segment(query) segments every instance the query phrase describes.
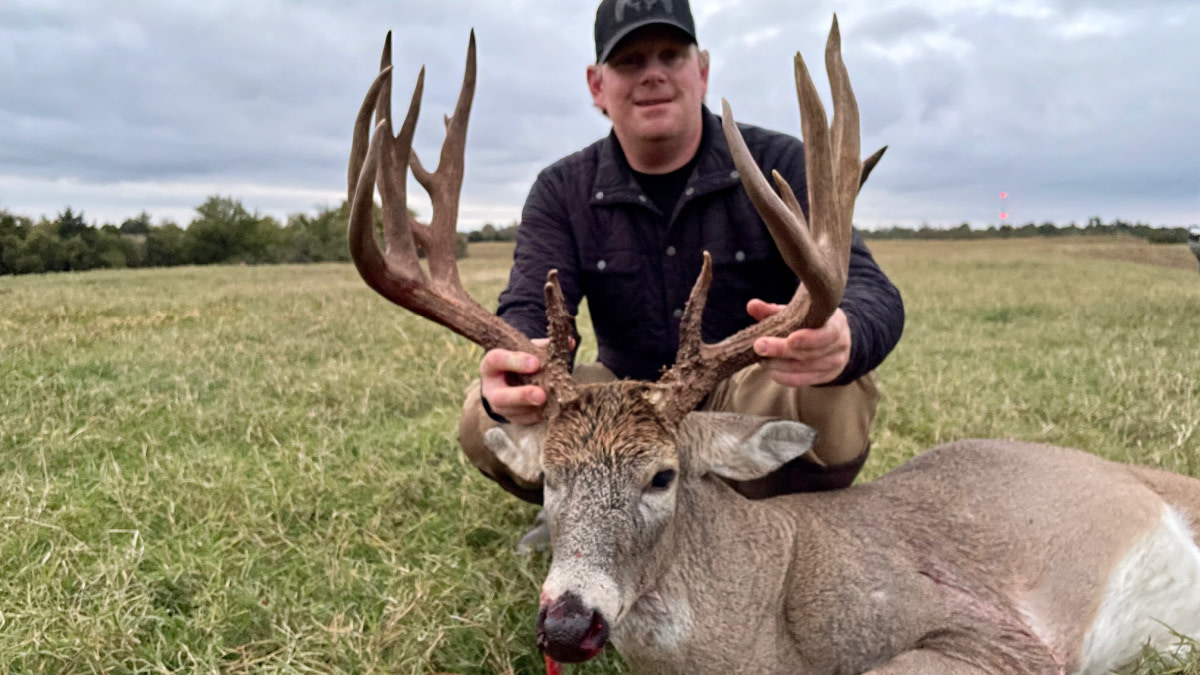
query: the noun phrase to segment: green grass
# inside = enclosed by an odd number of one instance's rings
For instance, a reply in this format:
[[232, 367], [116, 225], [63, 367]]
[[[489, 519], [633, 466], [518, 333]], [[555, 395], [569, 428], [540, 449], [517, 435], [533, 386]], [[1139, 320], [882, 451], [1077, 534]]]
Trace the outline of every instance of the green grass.
[[[9, 672], [541, 673], [544, 667], [533, 645], [537, 590], [548, 563], [544, 556], [522, 559], [513, 549], [536, 512], [483, 479], [460, 455], [453, 435], [462, 390], [475, 374], [481, 349], [388, 304], [366, 288], [349, 265], [188, 268], [0, 278], [0, 665]], [[1071, 248], [1041, 241], [874, 243], [878, 259], [905, 293], [909, 319], [903, 343], [881, 372], [884, 395], [867, 475], [877, 475], [931, 444], [965, 436], [1009, 437], [1074, 445], [1118, 460], [1145, 462], [1200, 476], [1200, 348], [1200, 276], [1186, 269], [1130, 263], [1137, 242], [1071, 242]], [[476, 244], [461, 270], [473, 295], [491, 303], [506, 279], [510, 248]], [[1182, 666], [1147, 660], [1143, 673], [1195, 673], [1200, 659], [1184, 657]], [[571, 673], [623, 673], [612, 653]]]

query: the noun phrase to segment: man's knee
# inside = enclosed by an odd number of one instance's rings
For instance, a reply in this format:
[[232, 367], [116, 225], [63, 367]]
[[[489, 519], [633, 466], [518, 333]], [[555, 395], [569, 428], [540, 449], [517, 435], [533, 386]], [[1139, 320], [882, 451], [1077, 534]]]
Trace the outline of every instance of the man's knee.
[[819, 438], [813, 452], [828, 466], [850, 465], [864, 456], [870, 444], [870, 431], [877, 408], [879, 397], [876, 374], [872, 372], [844, 386], [803, 388], [799, 393], [800, 407], [798, 419], [817, 430]]
[[767, 477], [735, 487], [748, 496], [760, 497], [793, 492], [817, 491], [845, 487], [851, 484], [866, 460], [870, 443], [869, 435], [879, 398], [874, 372], [846, 385], [831, 387], [787, 387], [771, 380], [769, 372], [761, 363], [741, 370], [719, 386], [705, 405], [703, 409], [751, 414], [800, 421], [817, 431], [817, 440], [812, 453], [791, 462]]

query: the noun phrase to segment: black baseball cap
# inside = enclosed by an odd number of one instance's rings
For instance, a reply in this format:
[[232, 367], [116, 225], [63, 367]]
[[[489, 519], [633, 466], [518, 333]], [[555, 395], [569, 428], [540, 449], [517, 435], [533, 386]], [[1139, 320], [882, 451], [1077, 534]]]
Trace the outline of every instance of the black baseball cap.
[[595, 23], [595, 41], [597, 57], [597, 63], [604, 63], [618, 43], [632, 32], [645, 26], [658, 24], [672, 26], [684, 32], [692, 43], [696, 43], [694, 20], [687, 0], [602, 0], [597, 11]]

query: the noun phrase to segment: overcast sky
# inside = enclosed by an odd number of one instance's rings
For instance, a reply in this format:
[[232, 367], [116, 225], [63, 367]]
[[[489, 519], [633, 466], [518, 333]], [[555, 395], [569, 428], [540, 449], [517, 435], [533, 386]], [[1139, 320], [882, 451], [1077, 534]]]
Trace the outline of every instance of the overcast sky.
[[[1, 0], [0, 5], [0, 208], [27, 216], [55, 215], [68, 205], [92, 222], [119, 222], [142, 211], [186, 225], [203, 199], [215, 193], [240, 199], [247, 208], [281, 218], [341, 202], [353, 118], [376, 69], [385, 31], [394, 30], [397, 110], [403, 112], [420, 65], [427, 65], [426, 95], [416, 148], [432, 164], [441, 141], [441, 115], [451, 110], [461, 79], [469, 30], [476, 29], [480, 79], [469, 132], [460, 229], [514, 221], [538, 169], [608, 133], [607, 121], [591, 106], [583, 72], [593, 57], [594, 0]], [[708, 101], [716, 109], [728, 97], [738, 120], [799, 134], [790, 56], [800, 49], [823, 79], [821, 53], [833, 11], [840, 16], [844, 54], [862, 113], [863, 153], [887, 143], [891, 148], [858, 201], [859, 226], [993, 224], [1003, 207], [1013, 223], [1120, 218], [1174, 226], [1200, 223], [1200, 0], [692, 0], [700, 41], [713, 57]], [[427, 215], [423, 192], [411, 190], [411, 204]]]

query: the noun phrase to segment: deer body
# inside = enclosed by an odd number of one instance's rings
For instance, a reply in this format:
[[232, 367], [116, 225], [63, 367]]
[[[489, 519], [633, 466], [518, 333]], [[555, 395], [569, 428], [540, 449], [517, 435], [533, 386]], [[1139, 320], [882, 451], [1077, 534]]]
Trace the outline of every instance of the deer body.
[[[555, 661], [584, 662], [613, 642], [636, 671], [649, 673], [978, 674], [1101, 674], [1132, 659], [1146, 641], [1161, 648], [1173, 641], [1169, 629], [1200, 639], [1200, 481], [1151, 469], [1118, 465], [1075, 450], [1002, 441], [966, 441], [936, 448], [878, 480], [840, 492], [746, 500], [724, 482], [758, 479], [810, 450], [815, 434], [798, 422], [694, 411], [718, 383], [757, 360], [755, 340], [824, 324], [838, 307], [846, 282], [854, 200], [879, 154], [860, 161], [858, 109], [841, 54], [835, 18], [825, 55], [835, 109], [831, 125], [801, 55], [794, 65], [805, 146], [808, 213], [781, 177], [773, 191], [751, 156], [725, 103], [723, 129], [744, 188], [800, 283], [785, 309], [713, 345], [701, 341], [701, 323], [712, 271], [708, 255], [680, 320], [678, 359], [658, 382], [575, 383], [570, 375], [573, 326], [554, 272], [545, 284], [549, 345], [537, 345], [472, 300], [459, 283], [453, 249], [467, 120], [475, 84], [474, 36], [469, 45], [465, 78], [436, 171], [426, 170], [411, 149], [424, 79], [422, 72], [400, 133], [392, 135], [390, 41], [357, 118], [348, 171], [351, 252], [363, 279], [383, 296], [488, 348], [523, 351], [538, 357], [542, 368], [531, 381], [546, 390], [545, 425], [493, 427], [483, 439], [498, 459], [526, 484], [542, 484], [554, 558], [542, 590], [538, 621], [538, 646]], [[408, 170], [430, 194], [435, 209], [430, 225], [415, 222], [405, 209]], [[385, 248], [377, 240], [372, 214], [375, 189], [382, 194]], [[427, 252], [428, 273], [418, 260], [417, 245]]]
[[[1131, 467], [1111, 463], [1076, 450], [997, 441], [969, 441], [938, 447], [879, 480], [843, 491], [748, 501], [712, 475], [681, 486], [676, 513], [661, 578], [646, 580], [645, 593], [612, 628], [612, 641], [636, 673], [863, 673], [921, 648], [964, 672], [1009, 673], [1105, 673], [1135, 657], [1147, 639], [1164, 648], [1172, 642], [1167, 627], [1200, 637], [1200, 549], [1182, 524], [1200, 522], [1200, 481], [1170, 477], [1190, 491], [1190, 503], [1169, 504]], [[930, 672], [928, 662], [907, 671], [900, 661], [889, 672]]]

